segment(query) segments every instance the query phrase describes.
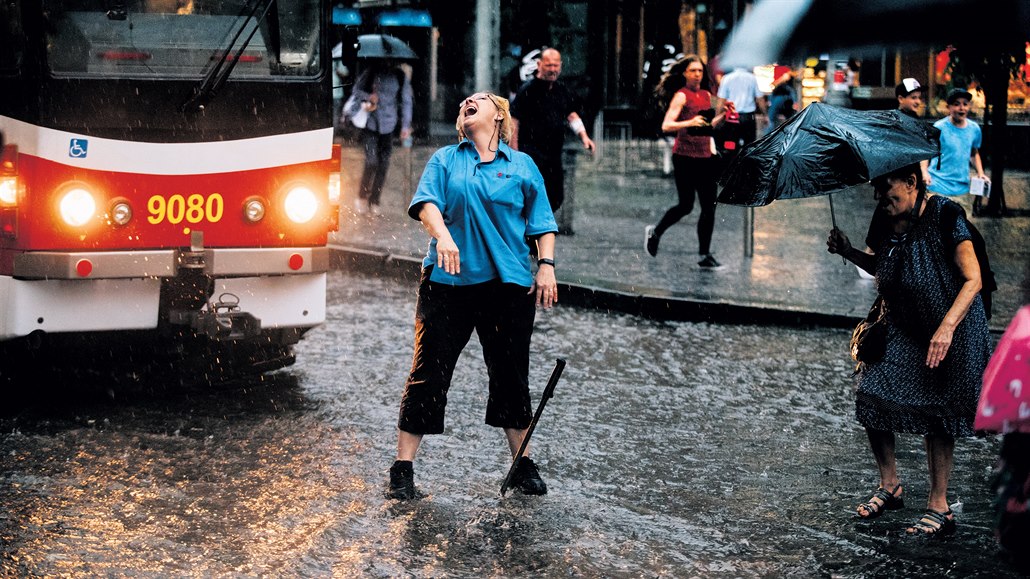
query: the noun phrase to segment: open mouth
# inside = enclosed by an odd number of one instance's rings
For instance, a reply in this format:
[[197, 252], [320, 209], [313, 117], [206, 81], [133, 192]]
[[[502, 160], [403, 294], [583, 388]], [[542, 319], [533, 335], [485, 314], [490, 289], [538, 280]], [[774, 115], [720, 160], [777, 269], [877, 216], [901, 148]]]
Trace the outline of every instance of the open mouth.
[[464, 114], [467, 117], [475, 115], [478, 111], [477, 107], [473, 104], [470, 104], [470, 105], [466, 107]]

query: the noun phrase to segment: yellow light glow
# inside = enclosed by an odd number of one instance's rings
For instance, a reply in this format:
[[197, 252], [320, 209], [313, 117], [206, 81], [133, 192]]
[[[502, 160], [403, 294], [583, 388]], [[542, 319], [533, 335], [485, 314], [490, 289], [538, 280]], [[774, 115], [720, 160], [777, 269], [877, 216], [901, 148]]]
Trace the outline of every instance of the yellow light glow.
[[284, 209], [289, 219], [295, 223], [302, 224], [309, 222], [315, 215], [318, 209], [318, 201], [314, 193], [306, 187], [302, 186], [296, 186], [286, 196]]
[[11, 206], [17, 204], [18, 181], [17, 177], [11, 176], [0, 177], [0, 204]]
[[82, 226], [89, 222], [94, 216], [96, 209], [96, 203], [91, 193], [83, 188], [76, 188], [65, 193], [61, 200], [59, 205], [61, 217], [68, 225], [75, 226]]
[[341, 195], [341, 177], [339, 173], [330, 173], [329, 178], [328, 195], [329, 203], [336, 205], [340, 203]]

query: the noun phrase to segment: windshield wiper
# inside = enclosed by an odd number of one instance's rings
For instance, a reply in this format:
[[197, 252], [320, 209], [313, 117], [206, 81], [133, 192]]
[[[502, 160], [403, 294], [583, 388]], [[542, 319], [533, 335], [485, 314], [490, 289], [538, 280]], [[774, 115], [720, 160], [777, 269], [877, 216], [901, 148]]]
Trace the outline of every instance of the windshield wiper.
[[[227, 63], [230, 55], [243, 32], [254, 18], [261, 6], [263, 0], [256, 0], [253, 6], [217, 62], [205, 76], [190, 98], [180, 106], [180, 113], [189, 110], [201, 110], [224, 84], [257, 31], [260, 23], [266, 18], [272, 6], [276, 4], [276, 0], [267, 0], [262, 11], [249, 34], [240, 45], [231, 61]], [[276, 25], [275, 36], [278, 37], [278, 26]], [[275, 17], [278, 25], [278, 19], [277, 11]]]

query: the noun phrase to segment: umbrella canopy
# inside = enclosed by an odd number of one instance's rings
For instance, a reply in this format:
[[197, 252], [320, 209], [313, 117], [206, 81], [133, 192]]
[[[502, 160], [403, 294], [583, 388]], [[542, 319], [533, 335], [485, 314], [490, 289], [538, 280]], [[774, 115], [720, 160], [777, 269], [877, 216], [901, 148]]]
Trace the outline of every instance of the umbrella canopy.
[[1004, 433], [1018, 431], [1030, 434], [1030, 304], [1020, 309], [1004, 333], [984, 373], [982, 389], [974, 425], [976, 429]]
[[937, 156], [940, 151], [939, 130], [922, 121], [909, 117], [897, 110], [881, 111], [859, 111], [814, 102], [771, 133], [745, 147], [733, 160], [719, 179], [723, 187], [718, 200], [722, 203], [749, 206], [766, 205], [777, 199], [805, 198], [827, 194], [860, 184], [904, 166]]
[[1030, 35], [1030, 3], [1023, 0], [996, 0], [988, 4], [975, 0], [758, 0], [734, 30], [720, 54], [720, 64], [726, 71], [738, 67], [750, 67], [812, 56], [831, 51], [843, 51], [856, 55], [866, 52], [877, 55], [883, 49], [941, 48], [944, 44], [999, 45], [1015, 40], [1020, 47]]
[[366, 34], [358, 37], [359, 48], [357, 53], [358, 59], [383, 59], [406, 60], [414, 60], [418, 58], [415, 52], [403, 41], [393, 36], [382, 34]]

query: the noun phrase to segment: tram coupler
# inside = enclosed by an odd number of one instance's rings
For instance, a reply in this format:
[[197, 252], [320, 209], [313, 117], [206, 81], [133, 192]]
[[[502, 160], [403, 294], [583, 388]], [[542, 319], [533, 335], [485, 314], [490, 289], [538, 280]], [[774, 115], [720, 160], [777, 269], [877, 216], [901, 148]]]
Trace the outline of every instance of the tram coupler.
[[217, 340], [239, 340], [257, 337], [261, 332], [261, 321], [248, 312], [215, 312], [206, 311], [197, 313], [191, 325], [192, 329], [198, 333]]
[[176, 311], [171, 313], [169, 320], [174, 324], [189, 325], [192, 330], [199, 335], [203, 335], [215, 340], [241, 340], [254, 338], [261, 335], [262, 331], [260, 319], [250, 313], [241, 311], [238, 297], [230, 293], [226, 293], [219, 296], [219, 301], [207, 303], [207, 309], [198, 311]]

